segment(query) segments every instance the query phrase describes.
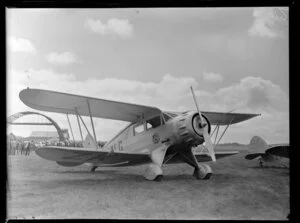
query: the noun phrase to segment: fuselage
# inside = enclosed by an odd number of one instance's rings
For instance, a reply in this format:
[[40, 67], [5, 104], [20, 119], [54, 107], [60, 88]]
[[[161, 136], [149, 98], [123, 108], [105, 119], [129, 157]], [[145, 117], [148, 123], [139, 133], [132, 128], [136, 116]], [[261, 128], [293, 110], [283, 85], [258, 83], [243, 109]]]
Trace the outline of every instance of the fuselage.
[[[159, 115], [142, 119], [136, 123], [132, 123], [124, 129], [111, 140], [103, 146], [103, 151], [123, 153], [128, 153], [151, 154], [151, 152], [161, 146], [162, 143], [170, 144], [175, 148], [183, 149], [188, 148], [202, 144], [204, 141], [201, 130], [199, 126], [199, 115], [195, 110], [178, 114], [163, 112]], [[210, 125], [208, 119], [204, 116], [204, 121], [208, 126], [210, 133]]]
[[261, 157], [262, 161], [267, 162], [273, 162], [281, 159], [279, 158], [281, 157], [273, 155], [266, 153], [262, 155], [261, 155], [260, 159]]
[[281, 167], [288, 168], [289, 166], [289, 159], [284, 157], [279, 156], [266, 153], [266, 154], [261, 155], [259, 159], [259, 165], [262, 167]]

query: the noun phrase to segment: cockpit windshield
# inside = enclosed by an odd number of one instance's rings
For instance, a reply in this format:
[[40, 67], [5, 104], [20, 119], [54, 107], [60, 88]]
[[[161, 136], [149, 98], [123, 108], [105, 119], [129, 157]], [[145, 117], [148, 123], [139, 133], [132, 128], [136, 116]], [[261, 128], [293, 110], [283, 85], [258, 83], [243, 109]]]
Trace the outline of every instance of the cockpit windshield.
[[150, 119], [146, 121], [146, 125], [147, 129], [154, 128], [155, 128], [161, 125], [161, 120], [160, 116], [156, 116], [156, 117]]
[[162, 114], [165, 114], [171, 117], [172, 118], [177, 116], [181, 113], [179, 112], [165, 112]]

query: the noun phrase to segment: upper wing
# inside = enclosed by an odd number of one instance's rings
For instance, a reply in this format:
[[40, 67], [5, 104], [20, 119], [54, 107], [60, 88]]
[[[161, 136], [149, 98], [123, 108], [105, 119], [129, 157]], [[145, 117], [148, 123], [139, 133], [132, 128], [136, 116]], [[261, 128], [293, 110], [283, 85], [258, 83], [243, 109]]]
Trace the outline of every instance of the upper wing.
[[274, 146], [266, 150], [266, 153], [287, 158], [289, 158], [289, 145], [280, 145], [278, 146]]
[[238, 113], [231, 113], [213, 112], [209, 112], [203, 111], [205, 112], [201, 112], [209, 119], [211, 125], [225, 125], [238, 123], [252, 118], [259, 115], [261, 114], [256, 114]]
[[[201, 111], [201, 113], [205, 115], [208, 118], [211, 125], [225, 125], [238, 123], [252, 118], [257, 116], [261, 114], [238, 113], [231, 113], [215, 112]], [[167, 113], [175, 116], [181, 114], [181, 112], [167, 112]]]
[[95, 117], [119, 120], [131, 122], [135, 122], [142, 117], [146, 117], [154, 115], [161, 113], [161, 110], [157, 108], [148, 106], [138, 105], [113, 101], [82, 96], [51, 91], [45, 90], [35, 89], [31, 89], [27, 88], [20, 92], [19, 96], [23, 103], [30, 107], [34, 109], [50, 112], [54, 112], [68, 114], [76, 114], [76, 108], [79, 115], [85, 116], [89, 116], [89, 111], [88, 104], [89, 104], [92, 116]]

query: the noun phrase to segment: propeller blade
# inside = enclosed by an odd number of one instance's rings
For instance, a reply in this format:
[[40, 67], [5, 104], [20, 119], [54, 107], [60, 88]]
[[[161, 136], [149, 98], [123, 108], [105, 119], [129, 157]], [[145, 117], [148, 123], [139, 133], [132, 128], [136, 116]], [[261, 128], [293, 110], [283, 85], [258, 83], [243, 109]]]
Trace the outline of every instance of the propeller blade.
[[195, 104], [198, 112], [200, 116], [200, 123], [202, 126], [203, 122], [203, 121], [201, 113], [196, 99], [192, 86], [191, 85], [191, 89], [194, 101]]
[[207, 130], [208, 128], [209, 127], [205, 127], [203, 134], [206, 145], [207, 148], [211, 157], [213, 162], [216, 162], [216, 159], [213, 146], [211, 139]]
[[208, 126], [205, 126], [204, 124], [203, 118], [198, 105], [197, 102], [192, 86], [191, 85], [191, 89], [194, 101], [198, 112], [200, 117], [200, 125], [203, 126], [203, 134], [206, 145], [207, 148], [213, 162], [216, 162], [215, 154], [213, 144], [211, 140], [211, 138], [208, 132]]

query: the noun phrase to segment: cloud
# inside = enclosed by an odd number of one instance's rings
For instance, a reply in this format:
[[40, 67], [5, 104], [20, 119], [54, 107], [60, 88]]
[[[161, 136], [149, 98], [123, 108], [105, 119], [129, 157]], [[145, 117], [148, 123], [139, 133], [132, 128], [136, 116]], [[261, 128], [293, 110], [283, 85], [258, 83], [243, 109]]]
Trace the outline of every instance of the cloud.
[[[8, 71], [8, 99], [7, 114], [10, 115], [21, 111], [32, 110], [21, 102], [18, 95], [21, 90], [27, 87], [52, 90], [107, 99], [132, 103], [156, 106], [165, 110], [180, 110], [185, 108], [185, 105], [177, 104], [179, 102], [185, 100], [185, 95], [188, 94], [190, 85], [197, 85], [196, 81], [192, 78], [188, 77], [174, 77], [171, 75], [165, 75], [160, 82], [156, 83], [113, 78], [97, 79], [88, 79], [81, 81], [76, 80], [74, 75], [66, 73], [58, 73], [51, 70], [37, 70], [31, 69], [26, 72], [12, 69]], [[113, 136], [119, 129], [128, 124], [126, 122], [109, 120], [95, 119], [96, 130], [101, 140], [107, 140]], [[42, 112], [49, 116], [59, 123], [62, 128], [68, 128], [68, 124], [65, 115]], [[76, 138], [80, 140], [80, 136], [77, 125], [77, 120], [74, 118], [72, 125], [75, 129], [73, 129]], [[110, 129], [104, 128], [102, 126], [110, 126]], [[89, 124], [89, 119], [86, 120]], [[176, 98], [174, 101], [174, 94]]]
[[10, 50], [13, 52], [27, 52], [32, 53], [36, 51], [36, 50], [34, 46], [30, 40], [22, 38], [18, 38], [14, 36], [12, 36], [8, 38], [8, 42]]
[[270, 38], [281, 37], [285, 36], [289, 33], [287, 32], [288, 26], [288, 10], [284, 8], [255, 8], [253, 11], [254, 22], [249, 31], [248, 30], [249, 35], [253, 36], [270, 37]]
[[71, 63], [76, 62], [76, 58], [75, 57], [72, 53], [68, 52], [58, 53], [53, 52], [49, 54], [48, 53], [47, 59], [50, 63], [66, 65]]
[[113, 18], [108, 20], [106, 24], [101, 22], [101, 20], [87, 19], [84, 25], [92, 31], [98, 33], [102, 35], [109, 35], [118, 36], [124, 38], [128, 38], [132, 36], [133, 34], [133, 25], [129, 23], [129, 20], [124, 20]]
[[216, 97], [216, 101], [224, 105], [226, 105], [227, 109], [240, 108], [245, 108], [251, 111], [256, 111], [260, 112], [262, 111], [266, 111], [270, 112], [271, 110], [288, 111], [289, 99], [285, 92], [277, 85], [268, 80], [265, 80], [260, 77], [255, 77], [249, 76], [241, 79], [239, 83], [230, 86], [222, 89], [218, 90], [215, 96]]
[[223, 80], [223, 76], [220, 74], [216, 73], [212, 73], [204, 72], [203, 74], [203, 78], [205, 81], [212, 82], [221, 82]]
[[[73, 74], [63, 73], [58, 73], [51, 70], [37, 70], [31, 69], [26, 72], [12, 69], [8, 71], [7, 98], [7, 114], [10, 115], [17, 112], [31, 110], [21, 102], [18, 95], [20, 91], [28, 86], [31, 88], [45, 89], [118, 101], [147, 105], [157, 107], [165, 111], [177, 111], [196, 110], [189, 87], [193, 86], [201, 110], [227, 112], [233, 109], [239, 109], [234, 112], [247, 112], [262, 113], [263, 115], [253, 121], [251, 120], [231, 127], [232, 134], [223, 139], [230, 141], [248, 142], [253, 134], [257, 132], [262, 133], [267, 136], [267, 140], [271, 142], [278, 141], [287, 141], [289, 137], [289, 133], [288, 96], [284, 93], [280, 87], [268, 80], [265, 80], [259, 77], [247, 77], [242, 79], [237, 83], [231, 85], [212, 93], [199, 90], [197, 81], [191, 77], [176, 77], [169, 74], [164, 75], [160, 81], [156, 82], [145, 82], [134, 80], [111, 78], [100, 79], [92, 78], [78, 81]], [[122, 128], [128, 124], [127, 122], [97, 119], [95, 117], [94, 121], [98, 139], [101, 140], [108, 140]], [[42, 112], [57, 121], [62, 128], [69, 128], [66, 116], [59, 114]], [[76, 139], [80, 139], [80, 134], [78, 129], [76, 117], [70, 116], [71, 121], [74, 133]], [[91, 127], [89, 117], [83, 118], [91, 131]]]

